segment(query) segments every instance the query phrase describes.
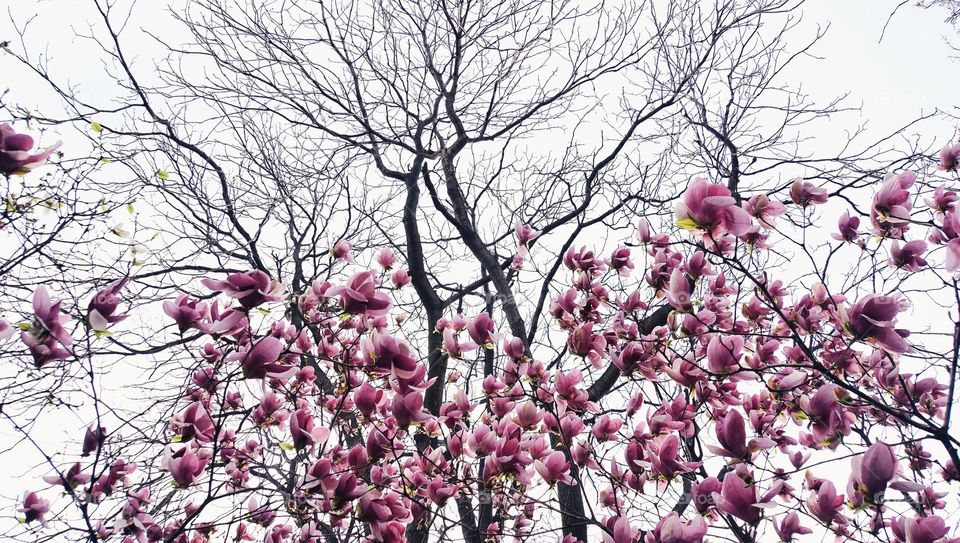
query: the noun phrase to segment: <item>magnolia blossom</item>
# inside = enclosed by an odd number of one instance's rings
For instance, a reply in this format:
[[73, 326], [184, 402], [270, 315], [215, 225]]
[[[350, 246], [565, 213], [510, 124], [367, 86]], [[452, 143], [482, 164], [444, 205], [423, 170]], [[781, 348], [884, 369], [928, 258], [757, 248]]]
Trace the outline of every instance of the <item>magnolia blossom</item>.
[[675, 268], [671, 273], [669, 284], [669, 288], [666, 294], [666, 298], [669, 304], [678, 311], [687, 312], [693, 309], [692, 291], [690, 281], [680, 268]]
[[330, 434], [329, 429], [324, 426], [315, 425], [314, 420], [309, 410], [303, 408], [296, 411], [289, 419], [289, 427], [295, 449], [299, 450], [307, 447], [321, 445], [326, 441]]
[[768, 195], [762, 194], [758, 194], [751, 197], [744, 206], [744, 210], [753, 217], [765, 228], [772, 228], [775, 224], [776, 218], [786, 212], [786, 208], [783, 203], [769, 199]]
[[378, 254], [376, 258], [377, 263], [385, 270], [389, 270], [393, 268], [397, 261], [396, 254], [392, 250], [388, 248], [383, 248]]
[[734, 516], [751, 525], [758, 524], [762, 516], [762, 506], [771, 501], [778, 493], [781, 487], [775, 486], [762, 497], [758, 497], [756, 485], [752, 481], [748, 484], [745, 478], [750, 478], [750, 473], [737, 471], [725, 474], [720, 492], [715, 492], [712, 497], [718, 509], [723, 512]]
[[923, 486], [910, 481], [902, 480], [897, 481], [898, 463], [891, 446], [881, 442], [877, 442], [870, 446], [864, 455], [853, 458], [851, 462], [851, 472], [848, 487], [851, 501], [856, 505], [864, 502], [868, 504], [879, 505], [883, 504], [883, 495], [889, 485], [893, 489], [907, 492], [915, 492], [923, 489]]
[[15, 329], [7, 320], [0, 318], [0, 341], [4, 341], [11, 338], [15, 335]]
[[391, 275], [391, 281], [396, 289], [401, 289], [412, 281], [407, 271], [402, 269], [399, 269], [394, 271]]
[[941, 185], [936, 188], [932, 197], [925, 198], [924, 201], [928, 207], [937, 212], [944, 213], [951, 210], [955, 207], [955, 203], [960, 199], [956, 192], [948, 190], [945, 185]]
[[672, 512], [659, 521], [653, 531], [646, 535], [645, 543], [701, 543], [708, 530], [708, 526], [702, 517], [696, 515], [691, 519], [683, 519], [676, 512]]
[[337, 260], [342, 260], [346, 262], [353, 262], [352, 251], [352, 243], [344, 240], [338, 240], [333, 246], [330, 251], [332, 257]]
[[870, 215], [874, 233], [881, 237], [888, 236], [899, 239], [908, 228], [911, 217], [912, 203], [909, 190], [916, 181], [916, 174], [912, 172], [906, 172], [899, 174], [887, 174], [879, 190], [875, 193]]
[[279, 282], [270, 278], [266, 273], [260, 270], [252, 270], [247, 272], [230, 274], [226, 280], [203, 279], [202, 284], [213, 291], [221, 292], [237, 300], [243, 308], [248, 309], [254, 308], [266, 303], [280, 300], [283, 289]]
[[576, 484], [570, 475], [570, 464], [566, 460], [564, 453], [560, 451], [553, 451], [543, 460], [534, 460], [534, 467], [547, 484], [553, 485], [559, 482], [564, 484], [571, 485]]
[[50, 505], [48, 501], [40, 497], [34, 492], [26, 492], [21, 507], [17, 510], [24, 514], [24, 522], [29, 523], [34, 521], [38, 521], [42, 524], [46, 525], [46, 515], [50, 510]]
[[343, 310], [347, 313], [355, 315], [365, 314], [376, 316], [386, 314], [391, 304], [390, 299], [384, 294], [377, 290], [375, 271], [369, 270], [352, 276], [344, 285], [331, 287], [327, 294], [331, 296], [339, 296]]
[[129, 278], [124, 278], [113, 282], [105, 288], [96, 293], [89, 303], [88, 308], [87, 320], [93, 330], [100, 332], [106, 331], [109, 326], [125, 319], [126, 315], [116, 313], [119, 303], [119, 293], [129, 280]]
[[179, 294], [175, 300], [168, 300], [163, 303], [163, 307], [164, 313], [173, 319], [176, 323], [181, 334], [194, 327], [205, 318], [208, 312], [207, 303], [189, 299], [186, 294]]
[[796, 179], [792, 184], [789, 194], [792, 202], [801, 207], [805, 207], [822, 204], [828, 202], [828, 195], [826, 190], [801, 179]]
[[830, 234], [834, 239], [850, 243], [856, 242], [859, 236], [858, 230], [860, 223], [860, 218], [856, 216], [850, 216], [848, 212], [844, 212], [840, 217], [838, 221], [838, 233]]
[[534, 229], [531, 225], [518, 222], [515, 225], [515, 232], [518, 242], [521, 246], [527, 246], [532, 241], [539, 237], [540, 232]]
[[34, 145], [34, 139], [27, 134], [17, 133], [9, 123], [1, 123], [0, 128], [0, 174], [9, 175], [22, 175], [44, 164], [60, 145], [59, 142], [38, 153], [30, 153]]
[[606, 261], [608, 266], [612, 269], [616, 271], [622, 276], [627, 277], [635, 266], [631, 259], [631, 253], [629, 248], [625, 247], [618, 247], [612, 254], [610, 258]]
[[30, 328], [21, 332], [21, 339], [28, 347], [34, 359], [36, 367], [42, 367], [56, 361], [68, 358], [71, 354], [70, 348], [73, 343], [73, 338], [63, 325], [69, 321], [69, 317], [60, 311], [61, 301], [51, 299], [45, 287], [41, 286], [35, 290], [33, 297], [33, 304], [34, 318]]
[[185, 488], [193, 485], [204, 470], [209, 460], [211, 454], [206, 450], [193, 451], [190, 447], [183, 447], [174, 452], [168, 448], [165, 452], [161, 462], [161, 466], [170, 473], [176, 485]]
[[738, 411], [732, 410], [717, 418], [716, 435], [721, 447], [708, 446], [708, 449], [717, 454], [733, 458], [747, 459], [756, 451], [773, 447], [776, 443], [768, 438], [752, 438], [747, 442], [744, 420]]
[[89, 482], [92, 477], [88, 474], [83, 472], [80, 462], [76, 462], [64, 473], [58, 473], [42, 477], [44, 481], [50, 484], [64, 487], [71, 490], [76, 488]]
[[259, 340], [244, 351], [233, 355], [232, 358], [239, 359], [244, 377], [251, 379], [278, 378], [284, 378], [290, 376], [297, 371], [297, 367], [281, 363], [280, 357], [284, 349], [283, 343], [277, 338], [269, 336]]
[[843, 320], [848, 332], [859, 340], [872, 342], [881, 348], [891, 353], [898, 354], [907, 352], [910, 348], [904, 338], [908, 335], [906, 331], [894, 328], [897, 315], [901, 309], [902, 301], [894, 297], [875, 295], [868, 295], [852, 306], [842, 311]]
[[944, 171], [955, 171], [960, 165], [960, 143], [956, 143], [954, 144], [945, 146], [941, 151], [939, 156], [940, 160], [939, 165], [940, 169]]
[[791, 511], [784, 516], [779, 522], [774, 522], [775, 531], [783, 542], [792, 542], [795, 535], [804, 535], [813, 533], [812, 529], [801, 525], [800, 518], [796, 511]]
[[893, 240], [890, 245], [890, 266], [897, 268], [913, 273], [917, 272], [928, 264], [923, 256], [927, 248], [925, 241], [920, 240], [915, 240], [908, 242], [901, 247], [899, 241]]
[[677, 203], [675, 210], [677, 224], [686, 229], [703, 231], [705, 235], [711, 237], [726, 232], [739, 236], [747, 233], [751, 226], [751, 219], [749, 214], [737, 205], [728, 188], [719, 184], [710, 183], [699, 177], [693, 180], [687, 188], [681, 201]]
[[[892, 530], [899, 540], [908, 543], [932, 543], [940, 541], [949, 531], [945, 521], [939, 516], [932, 515], [930, 516], [909, 518], [905, 519], [901, 517], [890, 522]], [[941, 543], [955, 543], [956, 539], [945, 540]]]
[[811, 437], [815, 446], [826, 445], [831, 448], [836, 448], [840, 437], [848, 435], [851, 430], [853, 415], [842, 406], [838, 400], [841, 390], [836, 385], [826, 384], [817, 389], [811, 396], [801, 398], [800, 404], [810, 421]]

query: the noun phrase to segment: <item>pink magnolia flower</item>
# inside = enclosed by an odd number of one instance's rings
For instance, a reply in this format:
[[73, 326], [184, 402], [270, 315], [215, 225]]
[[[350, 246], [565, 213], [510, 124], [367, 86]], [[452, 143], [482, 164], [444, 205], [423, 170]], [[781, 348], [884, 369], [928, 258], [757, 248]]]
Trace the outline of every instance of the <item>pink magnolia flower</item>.
[[391, 304], [389, 297], [377, 290], [376, 276], [374, 271], [368, 270], [357, 274], [352, 277], [342, 286], [335, 286], [329, 289], [328, 295], [333, 296], [338, 295], [344, 312], [353, 315], [365, 314], [371, 316], [380, 316], [386, 314]]
[[890, 258], [889, 262], [892, 267], [898, 268], [910, 272], [916, 272], [927, 265], [926, 260], [922, 257], [927, 247], [925, 242], [921, 240], [914, 240], [906, 243], [902, 248], [898, 240], [893, 240], [890, 247]]
[[886, 444], [878, 442], [869, 448], [863, 456], [858, 456], [852, 460], [849, 486], [851, 493], [860, 496], [860, 500], [872, 504], [882, 504], [883, 493], [896, 474], [897, 468], [897, 462], [892, 449]]
[[535, 239], [540, 236], [540, 232], [536, 230], [529, 224], [523, 224], [518, 221], [515, 225], [515, 234], [520, 245], [525, 246]]
[[863, 298], [851, 307], [845, 309], [841, 308], [841, 316], [846, 330], [858, 340], [869, 341], [888, 352], [896, 354], [907, 352], [910, 348], [904, 338], [910, 334], [906, 331], [894, 328], [896, 321], [896, 317], [901, 307], [901, 301], [895, 297], [876, 295], [871, 294]]
[[801, 397], [800, 404], [810, 421], [813, 437], [817, 443], [825, 443], [835, 446], [837, 436], [849, 434], [851, 427], [853, 415], [847, 412], [837, 400], [837, 395], [840, 389], [835, 385], [828, 384], [821, 386], [813, 395]]
[[680, 268], [674, 268], [671, 274], [669, 284], [669, 288], [666, 294], [666, 298], [669, 304], [677, 310], [683, 312], [688, 312], [693, 309], [692, 292], [690, 281]]
[[826, 190], [801, 179], [796, 179], [791, 186], [790, 193], [790, 197], [794, 204], [804, 208], [809, 206], [822, 204], [828, 202], [828, 195]]
[[377, 332], [361, 339], [361, 350], [367, 371], [375, 375], [386, 375], [391, 374], [404, 383], [420, 380], [425, 369], [412, 354], [408, 345], [392, 336], [387, 334]]
[[209, 310], [209, 318], [207, 322], [198, 322], [194, 325], [199, 331], [217, 338], [225, 336], [236, 335], [245, 330], [249, 322], [247, 312], [241, 309], [227, 308], [221, 310], [218, 301], [214, 301]]
[[598, 363], [601, 358], [606, 346], [606, 342], [603, 336], [593, 334], [593, 323], [589, 322], [579, 326], [571, 331], [567, 342], [570, 352], [575, 355], [589, 359], [594, 364]]
[[683, 461], [679, 457], [680, 445], [680, 439], [675, 433], [651, 439], [647, 445], [650, 452], [647, 456], [650, 464], [650, 471], [652, 475], [665, 481], [670, 481], [678, 474], [688, 473], [698, 468], [702, 463]]
[[645, 538], [645, 543], [701, 543], [708, 529], [707, 524], [699, 514], [691, 519], [683, 519], [676, 512], [672, 512], [659, 521], [653, 531], [647, 534]]
[[93, 330], [100, 332], [106, 331], [109, 325], [119, 322], [125, 319], [127, 315], [115, 315], [119, 304], [119, 293], [130, 279], [125, 277], [112, 283], [95, 294], [88, 304], [88, 311], [87, 320]]
[[859, 230], [860, 218], [857, 216], [850, 216], [849, 212], [845, 212], [840, 217], [838, 224], [838, 229], [839, 233], [830, 234], [835, 240], [851, 243], [856, 242], [859, 236]]
[[384, 394], [383, 390], [372, 386], [365, 381], [353, 391], [353, 399], [354, 405], [366, 418], [370, 418], [373, 413], [378, 411], [383, 402]]
[[34, 318], [30, 328], [21, 333], [21, 339], [28, 347], [33, 357], [36, 367], [42, 367], [55, 361], [68, 358], [71, 353], [69, 349], [73, 343], [73, 339], [69, 333], [64, 327], [65, 323], [69, 321], [69, 317], [60, 311], [61, 301], [51, 299], [45, 287], [39, 286], [34, 293], [33, 302]]
[[0, 341], [4, 341], [14, 336], [15, 332], [14, 328], [7, 320], [0, 318]]
[[201, 450], [195, 453], [190, 446], [180, 448], [175, 452], [168, 448], [165, 452], [161, 462], [161, 466], [170, 473], [175, 483], [179, 487], [184, 488], [192, 486], [203, 472], [209, 460], [210, 456], [209, 451]]
[[721, 447], [707, 446], [714, 453], [733, 458], [748, 459], [754, 452], [773, 447], [776, 443], [772, 440], [765, 438], [753, 438], [747, 441], [744, 419], [737, 410], [729, 410], [724, 415], [718, 416], [716, 428], [716, 435]]
[[898, 175], [890, 173], [886, 176], [882, 185], [873, 198], [873, 205], [871, 209], [871, 221], [874, 233], [878, 236], [889, 236], [895, 238], [902, 238], [903, 234], [909, 227], [912, 206], [909, 189], [916, 182], [916, 175], [912, 172], [905, 172]]
[[598, 275], [603, 269], [603, 264], [595, 255], [593, 251], [583, 247], [575, 249], [571, 246], [564, 255], [563, 260], [564, 265], [569, 269], [573, 271], [581, 271], [591, 275]]
[[330, 430], [324, 426], [315, 426], [314, 420], [309, 410], [305, 408], [296, 411], [289, 419], [289, 428], [295, 449], [301, 450], [309, 446], [314, 446], [323, 444], [328, 438], [330, 434]]
[[947, 272], [954, 273], [960, 272], [960, 237], [950, 240], [946, 245], [945, 268]]
[[353, 258], [351, 253], [352, 249], [352, 245], [350, 242], [343, 240], [338, 240], [333, 246], [330, 251], [332, 257], [337, 260], [342, 260], [346, 262], [353, 262]]
[[730, 336], [717, 334], [713, 336], [707, 346], [706, 351], [708, 366], [711, 372], [721, 374], [734, 372], [738, 369], [744, 344], [744, 337], [738, 335]]
[[443, 478], [436, 476], [427, 486], [427, 495], [433, 503], [439, 506], [445, 505], [449, 499], [455, 496], [459, 491], [458, 485], [446, 482]]
[[213, 291], [221, 292], [237, 300], [243, 308], [249, 309], [257, 307], [268, 302], [279, 301], [282, 297], [283, 288], [280, 283], [272, 279], [264, 272], [260, 270], [252, 270], [247, 272], [230, 274], [226, 280], [203, 279], [202, 284]]
[[478, 346], [482, 346], [488, 349], [494, 349], [495, 341], [500, 338], [494, 331], [494, 321], [487, 312], [481, 312], [467, 323], [466, 329], [470, 337]]
[[939, 157], [940, 159], [939, 168], [944, 171], [955, 171], [960, 163], [960, 143], [945, 146], [941, 151]]
[[701, 230], [708, 236], [712, 236], [726, 232], [739, 236], [747, 233], [751, 226], [751, 219], [749, 214], [737, 205], [728, 188], [722, 185], [708, 182], [702, 178], [697, 177], [688, 186], [681, 201], [677, 203], [675, 210], [677, 224], [688, 230]]
[[392, 407], [391, 412], [398, 427], [403, 428], [408, 428], [411, 424], [427, 422], [430, 418], [423, 409], [424, 396], [421, 391], [414, 390], [406, 393], [396, 393], [393, 398]]
[[779, 523], [774, 522], [774, 528], [782, 541], [787, 543], [792, 542], [795, 535], [804, 535], [813, 533], [811, 529], [800, 524], [800, 518], [796, 511], [792, 511], [784, 516]]
[[462, 359], [464, 354], [472, 351], [478, 348], [477, 344], [469, 340], [461, 341], [459, 334], [449, 327], [443, 329], [443, 351], [450, 357], [454, 359]]
[[780, 202], [769, 199], [767, 195], [763, 194], [756, 194], [750, 198], [744, 206], [744, 210], [750, 215], [758, 220], [761, 225], [767, 228], [771, 228], [775, 225], [776, 217], [785, 213], [786, 207]]
[[261, 505], [253, 494], [252, 494], [247, 502], [248, 519], [257, 524], [265, 527], [271, 525], [275, 519], [277, 514], [270, 506], [270, 504], [266, 503]]
[[841, 524], [845, 523], [843, 519], [837, 518], [842, 516], [840, 510], [844, 502], [844, 496], [837, 493], [834, 484], [830, 481], [820, 481], [817, 488], [809, 495], [806, 501], [807, 508], [812, 515], [828, 526], [835, 521]]
[[81, 463], [77, 462], [71, 466], [67, 472], [62, 474], [58, 473], [42, 477], [44, 481], [52, 485], [62, 486], [69, 489], [73, 489], [85, 484], [91, 480], [91, 476], [82, 472]]
[[536, 427], [543, 418], [543, 414], [533, 401], [527, 401], [516, 408], [515, 415], [515, 421], [518, 426], [525, 429], [530, 429]]
[[283, 524], [284, 525], [276, 525], [272, 526], [269, 532], [264, 537], [263, 543], [288, 543], [290, 537], [293, 533], [294, 529], [291, 526]]
[[45, 516], [50, 510], [49, 503], [46, 499], [41, 498], [34, 492], [26, 492], [21, 507], [17, 510], [24, 514], [24, 522], [29, 523], [35, 521], [39, 521], [42, 525], [46, 525]]
[[631, 525], [628, 519], [624, 515], [619, 517], [612, 517], [605, 522], [607, 529], [603, 534], [603, 539], [604, 543], [634, 543], [636, 531]]
[[570, 464], [566, 460], [565, 454], [561, 451], [554, 451], [548, 455], [544, 460], [534, 460], [534, 467], [537, 472], [545, 482], [552, 486], [559, 482], [568, 485], [576, 485], [570, 474]]
[[378, 254], [376, 259], [378, 264], [385, 270], [391, 270], [398, 260], [395, 254], [392, 250], [388, 248], [383, 248]]
[[193, 327], [207, 316], [207, 303], [189, 299], [186, 294], [179, 294], [175, 301], [168, 300], [163, 303], [163, 309], [165, 313], [175, 321], [181, 334]]
[[174, 416], [170, 423], [170, 428], [177, 433], [181, 441], [186, 442], [192, 439], [196, 439], [198, 443], [205, 443], [210, 441], [214, 438], [215, 427], [213, 421], [208, 412], [201, 402], [198, 401], [191, 404], [182, 412]]
[[956, 203], [960, 197], [955, 192], [947, 190], [946, 185], [941, 185], [936, 188], [932, 197], [925, 198], [924, 201], [928, 207], [937, 212], [944, 213], [954, 208]]
[[692, 503], [697, 511], [702, 515], [706, 515], [711, 507], [715, 507], [715, 503], [713, 499], [713, 494], [722, 492], [722, 483], [715, 477], [707, 477], [700, 482], [693, 485], [691, 496]]
[[944, 520], [938, 516], [928, 516], [920, 518], [910, 518], [905, 520], [903, 531], [903, 539], [908, 543], [933, 543], [938, 541], [946, 536], [949, 530]]
[[851, 501], [856, 505], [865, 502], [869, 504], [879, 505], [883, 503], [883, 495], [888, 487], [907, 492], [914, 492], [922, 490], [923, 486], [908, 480], [897, 480], [898, 463], [893, 450], [889, 445], [881, 442], [876, 442], [868, 448], [865, 454], [855, 457], [851, 462], [851, 471], [848, 489], [851, 495]]
[[2, 123], [0, 127], [0, 174], [7, 175], [22, 175], [44, 164], [60, 145], [60, 141], [38, 153], [30, 154], [35, 142], [32, 137], [26, 134], [20, 134], [8, 123]]
[[504, 353], [512, 360], [519, 361], [525, 356], [525, 346], [521, 338], [514, 337], [504, 341], [503, 348]]
[[296, 366], [281, 363], [280, 358], [284, 348], [280, 340], [272, 336], [265, 336], [244, 351], [236, 353], [229, 358], [234, 359], [239, 358], [244, 377], [251, 379], [278, 378], [288, 378], [298, 371]]
[[610, 258], [607, 261], [608, 266], [612, 269], [618, 272], [618, 274], [625, 277], [628, 276], [635, 267], [634, 263], [631, 260], [631, 252], [629, 248], [625, 247], [619, 247], [612, 253]]
[[407, 271], [402, 269], [396, 269], [391, 275], [391, 281], [396, 289], [401, 289], [412, 281]]
[[736, 471], [727, 473], [723, 478], [721, 492], [713, 494], [713, 500], [720, 511], [738, 518], [752, 525], [758, 524], [762, 517], [762, 507], [778, 494], [780, 489], [779, 485], [775, 486], [762, 497], [758, 497], [756, 485], [751, 481], [750, 485], [743, 477], [750, 477], [749, 473]]
[[591, 430], [591, 434], [599, 441], [608, 441], [616, 439], [617, 433], [623, 425], [624, 421], [619, 418], [612, 417], [608, 414], [604, 414], [596, 420]]
[[95, 428], [93, 426], [86, 428], [83, 440], [81, 456], [87, 456], [99, 449], [106, 437], [107, 432], [105, 428], [99, 427]]

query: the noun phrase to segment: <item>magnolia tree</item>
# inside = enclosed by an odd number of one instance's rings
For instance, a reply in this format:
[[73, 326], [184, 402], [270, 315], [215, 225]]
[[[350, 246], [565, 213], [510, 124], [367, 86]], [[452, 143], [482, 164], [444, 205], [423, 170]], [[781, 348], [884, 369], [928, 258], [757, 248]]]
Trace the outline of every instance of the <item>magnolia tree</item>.
[[[344, 543], [447, 540], [645, 543], [824, 539], [926, 543], [950, 541], [956, 513], [960, 436], [954, 429], [960, 310], [960, 212], [956, 185], [960, 143], [932, 152], [904, 130], [865, 145], [857, 135], [826, 156], [808, 143], [835, 130], [845, 106], [815, 103], [783, 81], [792, 61], [811, 52], [820, 34], [798, 48], [787, 38], [797, 26], [801, 0], [615, 2], [599, 8], [574, 2], [196, 1], [174, 12], [169, 34], [155, 37], [164, 58], [143, 68], [127, 41], [134, 16], [118, 2], [94, 0], [89, 36], [100, 49], [105, 75], [90, 96], [58, 74], [47, 57], [32, 58], [27, 29], [8, 57], [65, 106], [59, 115], [3, 108], [0, 170], [6, 183], [0, 297], [0, 416], [13, 443], [0, 454], [27, 493], [4, 497], [3, 537], [20, 541]], [[58, 150], [39, 146], [47, 130], [67, 140]]]
[[[806, 534], [832, 533], [849, 541], [951, 542], [951, 497], [960, 483], [958, 437], [951, 424], [960, 340], [957, 319], [960, 228], [956, 195], [931, 172], [889, 173], [868, 199], [848, 202], [837, 226], [817, 219], [832, 197], [819, 186], [798, 179], [783, 198], [760, 193], [738, 202], [727, 187], [699, 177], [690, 182], [675, 208], [675, 227], [641, 221], [634, 236], [606, 257], [586, 247], [567, 249], [549, 310], [556, 333], [566, 337], [566, 352], [549, 361], [485, 313], [447, 315], [436, 324], [451, 370], [431, 377], [425, 356], [397, 335], [405, 320], [392, 301], [411, 282], [401, 255], [382, 249], [371, 267], [358, 265], [346, 240], [332, 248], [333, 273], [294, 293], [262, 271], [215, 273], [203, 280], [204, 300], [181, 294], [162, 303], [162, 312], [195, 356], [195, 365], [157, 439], [144, 440], [94, 424], [58, 455], [45, 457], [51, 472], [23, 497], [19, 510], [23, 540], [208, 541], [405, 541], [410, 528], [428, 522], [439, 539], [576, 541], [552, 520], [571, 513], [554, 499], [559, 484], [575, 488], [586, 506], [577, 519], [591, 540], [695, 543], [710, 538], [792, 541]], [[4, 338], [40, 371], [76, 363], [77, 345], [109, 333], [125, 316], [123, 277], [70, 312], [42, 286], [32, 294], [33, 315], [16, 338], [4, 322]], [[3, 173], [24, 175], [50, 153], [30, 154], [30, 140], [4, 125]], [[515, 227], [516, 259], [535, 258], [536, 224]], [[943, 149], [938, 167], [949, 175], [960, 162], [960, 143]], [[425, 408], [424, 393], [439, 380], [446, 395], [436, 414]], [[912, 326], [912, 306], [939, 313], [932, 326]], [[478, 358], [491, 367], [483, 377], [453, 369]], [[462, 524], [458, 508], [487, 507], [476, 525]], [[284, 315], [293, 302], [305, 318], [296, 326]]]

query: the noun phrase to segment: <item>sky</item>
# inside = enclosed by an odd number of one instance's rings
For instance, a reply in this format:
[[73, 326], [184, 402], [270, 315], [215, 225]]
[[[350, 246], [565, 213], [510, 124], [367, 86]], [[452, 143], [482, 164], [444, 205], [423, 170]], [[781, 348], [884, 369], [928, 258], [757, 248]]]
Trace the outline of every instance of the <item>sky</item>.
[[[891, 20], [882, 36], [884, 25], [901, 0], [809, 0], [804, 9], [804, 21], [798, 34], [814, 32], [819, 27], [830, 25], [826, 37], [813, 49], [818, 58], [803, 59], [793, 68], [788, 81], [801, 84], [813, 98], [823, 101], [849, 92], [851, 104], [862, 104], [861, 122], [875, 135], [890, 132], [921, 115], [940, 110], [960, 114], [957, 98], [960, 81], [960, 60], [952, 58], [959, 53], [949, 47], [948, 37], [955, 36], [960, 43], [960, 34], [943, 20], [944, 12], [903, 6]], [[88, 0], [8, 0], [7, 10], [0, 17], [0, 41], [12, 40], [11, 49], [21, 51], [11, 18], [19, 24], [36, 13], [27, 47], [31, 55], [37, 55], [46, 46], [53, 59], [52, 68], [93, 96], [111, 85], [98, 61], [93, 61], [91, 44], [76, 35], [85, 33], [98, 17]], [[139, 54], [135, 60], [139, 70], [148, 72], [155, 45], [140, 28], [168, 38], [173, 30], [164, 25], [163, 0], [140, 1], [131, 20], [126, 45]], [[44, 91], [44, 86], [7, 56], [0, 54], [0, 74], [4, 74], [0, 88], [11, 87], [7, 102], [23, 104], [42, 110], [56, 105]], [[18, 495], [37, 484], [28, 466], [4, 464], [0, 466], [0, 487], [4, 498]], [[958, 137], [955, 123], [943, 120], [926, 125], [925, 141], [945, 143]], [[837, 133], [817, 134], [825, 147], [843, 135], [839, 125]], [[0, 444], [11, 435], [9, 429], [0, 427]], [[4, 518], [9, 504], [2, 500], [0, 505]]]

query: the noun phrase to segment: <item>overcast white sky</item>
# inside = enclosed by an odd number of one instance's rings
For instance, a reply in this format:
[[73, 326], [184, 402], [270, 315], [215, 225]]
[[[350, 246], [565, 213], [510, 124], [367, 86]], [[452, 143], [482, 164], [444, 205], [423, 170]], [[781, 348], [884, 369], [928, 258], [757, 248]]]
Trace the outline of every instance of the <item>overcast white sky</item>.
[[[945, 38], [956, 33], [944, 20], [944, 11], [935, 9], [921, 10], [908, 5], [900, 9], [890, 22], [882, 41], [880, 37], [885, 22], [901, 0], [808, 0], [803, 10], [806, 28], [811, 32], [818, 25], [830, 25], [829, 33], [814, 51], [822, 58], [801, 63], [791, 80], [802, 83], [815, 97], [824, 99], [846, 92], [863, 101], [864, 115], [877, 130], [904, 122], [934, 108], [957, 109], [956, 97], [960, 76]], [[73, 82], [92, 92], [110, 85], [102, 76], [101, 65], [91, 59], [92, 45], [73, 36], [85, 32], [100, 19], [89, 0], [8, 0], [8, 6], [0, 20], [0, 39], [14, 40], [11, 48], [19, 52], [21, 48], [10, 20], [11, 16], [20, 24], [33, 14], [37, 15], [30, 32], [29, 53], [37, 56], [45, 43], [56, 67]], [[130, 27], [123, 37], [129, 50], [140, 53], [140, 69], [150, 62], [150, 52], [157, 50], [145, 34], [136, 31], [140, 26], [169, 40], [173, 31], [163, 14], [170, 0], [140, 0], [136, 5]], [[45, 106], [38, 86], [7, 58], [0, 58], [4, 82], [15, 101]], [[117, 3], [122, 7], [133, 0], [122, 0]], [[178, 5], [190, 0], [171, 0]]]

